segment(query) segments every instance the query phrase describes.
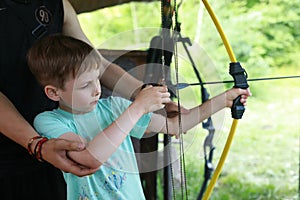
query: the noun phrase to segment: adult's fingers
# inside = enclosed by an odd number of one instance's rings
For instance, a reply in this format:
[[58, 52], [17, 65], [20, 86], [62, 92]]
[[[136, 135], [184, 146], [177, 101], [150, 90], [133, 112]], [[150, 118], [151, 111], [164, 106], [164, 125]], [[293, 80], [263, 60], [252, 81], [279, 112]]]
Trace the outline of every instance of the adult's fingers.
[[61, 150], [59, 149], [63, 149], [69, 151], [81, 151], [85, 149], [85, 144], [80, 142], [72, 141], [61, 139], [57, 139], [57, 141], [55, 141], [56, 145], [55, 143], [55, 148]]
[[92, 168], [87, 168], [77, 165], [70, 165], [68, 172], [76, 175], [80, 177], [92, 174], [96, 172], [99, 168], [91, 169]]
[[43, 144], [42, 151], [42, 155], [44, 160], [50, 163], [63, 171], [70, 173], [72, 173], [78, 176], [83, 176], [88, 175], [93, 173], [98, 170], [97, 169], [93, 169], [82, 166], [75, 162], [67, 156], [67, 152], [70, 151], [81, 151], [85, 149], [85, 145], [83, 143], [70, 141], [62, 139], [51, 139], [49, 140]]

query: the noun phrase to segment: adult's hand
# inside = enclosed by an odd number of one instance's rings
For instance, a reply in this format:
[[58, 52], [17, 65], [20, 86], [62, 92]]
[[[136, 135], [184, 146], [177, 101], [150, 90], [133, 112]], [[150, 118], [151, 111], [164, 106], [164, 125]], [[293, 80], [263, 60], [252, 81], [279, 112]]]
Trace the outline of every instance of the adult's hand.
[[74, 174], [78, 176], [83, 176], [92, 174], [98, 170], [98, 168], [94, 169], [84, 167], [84, 166], [80, 165], [72, 160], [67, 156], [67, 152], [70, 151], [81, 151], [85, 149], [85, 145], [83, 143], [71, 141], [63, 139], [49, 139], [48, 141], [43, 144], [42, 151], [42, 155], [44, 160], [50, 163], [56, 167], [66, 172]]

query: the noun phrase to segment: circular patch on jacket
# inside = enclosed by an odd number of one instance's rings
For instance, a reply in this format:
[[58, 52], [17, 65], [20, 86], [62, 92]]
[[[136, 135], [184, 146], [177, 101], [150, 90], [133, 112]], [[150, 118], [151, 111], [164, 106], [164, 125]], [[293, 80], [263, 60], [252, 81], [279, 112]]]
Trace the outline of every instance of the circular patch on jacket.
[[46, 26], [49, 25], [52, 20], [52, 13], [44, 6], [42, 6], [40, 7], [35, 10], [35, 17], [39, 23]]

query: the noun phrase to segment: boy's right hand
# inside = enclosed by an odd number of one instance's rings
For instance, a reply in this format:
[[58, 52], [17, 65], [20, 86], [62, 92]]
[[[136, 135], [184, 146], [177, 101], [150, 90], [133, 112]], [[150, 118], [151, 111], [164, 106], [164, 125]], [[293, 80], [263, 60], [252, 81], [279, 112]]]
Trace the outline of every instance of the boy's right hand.
[[154, 87], [150, 85], [149, 85], [142, 89], [136, 97], [134, 103], [139, 105], [140, 108], [143, 109], [144, 114], [156, 111], [165, 107], [165, 104], [171, 102], [170, 95], [166, 86], [156, 86]]

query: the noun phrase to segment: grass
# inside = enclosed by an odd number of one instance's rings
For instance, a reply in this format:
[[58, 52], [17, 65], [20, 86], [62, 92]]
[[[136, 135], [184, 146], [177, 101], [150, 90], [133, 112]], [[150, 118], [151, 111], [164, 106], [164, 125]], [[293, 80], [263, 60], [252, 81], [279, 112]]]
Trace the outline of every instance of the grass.
[[[260, 87], [255, 89], [256, 93], [250, 99], [243, 118], [239, 122], [236, 134], [228, 156], [220, 176], [211, 197], [212, 200], [278, 200], [291, 200], [298, 199], [299, 167], [299, 147], [300, 125], [300, 79], [294, 79], [292, 80], [282, 80], [251, 83], [250, 87]], [[185, 155], [186, 171], [188, 194], [188, 199], [196, 199], [200, 189], [203, 178], [203, 161], [202, 144], [206, 135], [207, 134], [198, 128], [183, 137], [189, 142]], [[224, 121], [220, 128], [217, 132], [214, 140], [216, 147], [214, 164], [216, 165], [224, 147], [231, 123], [230, 114], [226, 111]], [[278, 74], [300, 74], [298, 70], [294, 70], [282, 72], [277, 70]]]

